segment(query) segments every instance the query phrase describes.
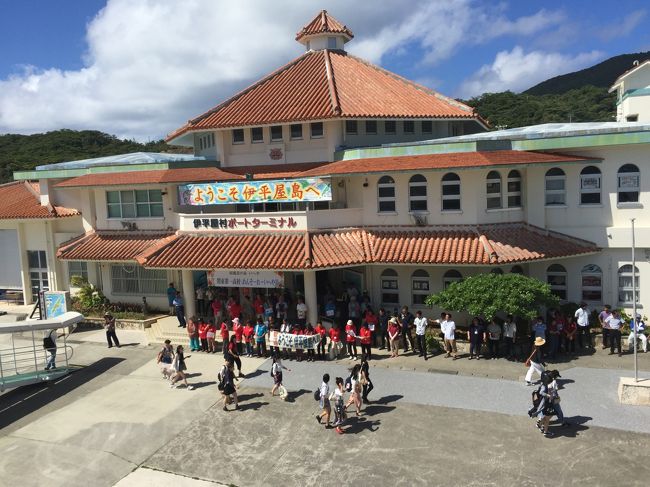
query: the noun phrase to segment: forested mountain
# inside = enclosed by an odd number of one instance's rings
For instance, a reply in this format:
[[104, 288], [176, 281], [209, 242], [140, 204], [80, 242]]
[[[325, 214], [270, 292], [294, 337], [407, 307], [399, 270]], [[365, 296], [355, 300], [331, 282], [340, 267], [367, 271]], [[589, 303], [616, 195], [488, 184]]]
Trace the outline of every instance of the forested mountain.
[[41, 134], [25, 135], [12, 134], [0, 135], [0, 183], [11, 181], [13, 171], [24, 170], [30, 170], [39, 165], [134, 152], [178, 152], [179, 150], [168, 145], [162, 140], [143, 144], [132, 140], [122, 140], [102, 132], [89, 130], [79, 131], [65, 129]]

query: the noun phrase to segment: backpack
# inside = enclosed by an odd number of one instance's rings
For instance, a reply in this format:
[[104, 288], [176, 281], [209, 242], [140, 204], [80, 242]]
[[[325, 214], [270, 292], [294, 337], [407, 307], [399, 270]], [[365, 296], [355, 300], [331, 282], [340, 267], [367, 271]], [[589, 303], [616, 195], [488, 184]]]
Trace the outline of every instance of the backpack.
[[542, 397], [540, 394], [541, 386], [535, 390], [531, 393], [532, 405], [532, 407], [528, 410], [528, 414], [531, 418], [535, 416], [537, 414]]
[[224, 389], [225, 372], [226, 366], [224, 365], [221, 370], [218, 374], [217, 379], [218, 377], [218, 381], [217, 386], [220, 391]]
[[314, 391], [314, 398], [316, 402], [320, 401], [320, 388], [319, 388]]
[[352, 377], [350, 374], [345, 380], [344, 387], [345, 385], [345, 390], [349, 392], [352, 390]]
[[51, 349], [56, 348], [55, 342], [54, 341], [51, 337], [52, 332], [50, 332], [47, 336], [43, 338], [43, 348], [46, 349]]

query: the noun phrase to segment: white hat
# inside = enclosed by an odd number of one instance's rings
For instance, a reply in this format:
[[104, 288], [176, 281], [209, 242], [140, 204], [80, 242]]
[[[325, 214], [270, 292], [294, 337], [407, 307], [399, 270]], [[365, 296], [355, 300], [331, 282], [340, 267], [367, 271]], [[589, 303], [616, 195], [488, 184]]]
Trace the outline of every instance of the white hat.
[[355, 323], [351, 320], [348, 320], [347, 323], [347, 325], [352, 325]]

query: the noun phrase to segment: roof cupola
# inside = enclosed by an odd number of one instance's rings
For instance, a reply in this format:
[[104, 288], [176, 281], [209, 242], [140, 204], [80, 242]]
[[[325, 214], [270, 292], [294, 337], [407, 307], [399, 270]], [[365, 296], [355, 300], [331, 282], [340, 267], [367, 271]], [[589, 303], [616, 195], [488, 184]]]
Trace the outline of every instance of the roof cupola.
[[307, 51], [328, 49], [337, 50], [344, 50], [344, 45], [351, 40], [354, 36], [350, 29], [328, 14], [326, 10], [323, 10], [296, 34], [296, 40], [305, 46]]

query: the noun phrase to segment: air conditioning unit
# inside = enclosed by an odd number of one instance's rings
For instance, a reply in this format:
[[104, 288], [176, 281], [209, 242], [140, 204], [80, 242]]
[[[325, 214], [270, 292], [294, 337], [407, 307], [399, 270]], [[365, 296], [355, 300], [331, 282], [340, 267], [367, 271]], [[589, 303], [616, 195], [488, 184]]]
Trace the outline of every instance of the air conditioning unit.
[[417, 226], [426, 226], [427, 224], [427, 214], [423, 213], [417, 213], [415, 212], [410, 214], [412, 222]]

